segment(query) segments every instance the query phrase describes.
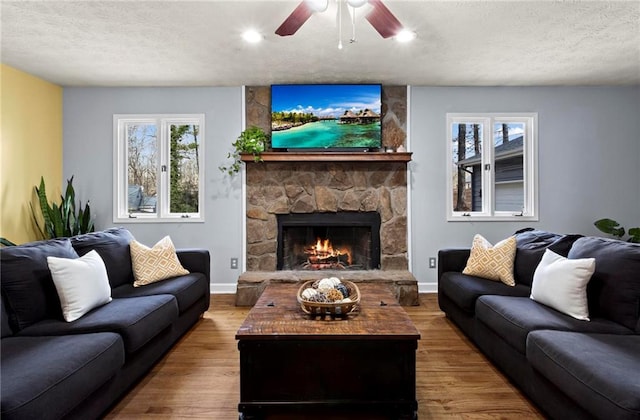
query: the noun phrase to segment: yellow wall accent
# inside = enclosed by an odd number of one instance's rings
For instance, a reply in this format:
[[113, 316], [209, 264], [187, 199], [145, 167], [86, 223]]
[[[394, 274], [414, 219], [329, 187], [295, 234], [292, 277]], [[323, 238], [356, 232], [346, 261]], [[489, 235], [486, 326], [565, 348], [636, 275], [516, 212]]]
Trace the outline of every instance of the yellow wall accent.
[[49, 201], [59, 198], [62, 189], [63, 173], [63, 144], [62, 139], [63, 89], [59, 86], [6, 65], [0, 64], [0, 182], [1, 186], [0, 207], [0, 235], [18, 244], [35, 240], [42, 239], [33, 224], [29, 203], [37, 204], [34, 186], [39, 185], [40, 177], [44, 177]]

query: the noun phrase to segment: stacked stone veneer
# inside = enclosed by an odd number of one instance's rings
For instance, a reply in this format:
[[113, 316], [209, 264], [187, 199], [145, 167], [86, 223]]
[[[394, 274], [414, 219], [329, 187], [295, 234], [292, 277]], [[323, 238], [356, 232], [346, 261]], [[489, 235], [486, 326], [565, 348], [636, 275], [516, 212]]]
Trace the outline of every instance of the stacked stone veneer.
[[381, 217], [381, 270], [408, 270], [407, 245], [407, 208], [406, 163], [341, 162], [337, 163], [308, 162], [290, 163], [263, 162], [247, 164], [247, 271], [267, 271], [276, 269], [277, 224], [276, 215], [294, 213], [335, 212], [343, 211], [358, 212], [377, 211]]

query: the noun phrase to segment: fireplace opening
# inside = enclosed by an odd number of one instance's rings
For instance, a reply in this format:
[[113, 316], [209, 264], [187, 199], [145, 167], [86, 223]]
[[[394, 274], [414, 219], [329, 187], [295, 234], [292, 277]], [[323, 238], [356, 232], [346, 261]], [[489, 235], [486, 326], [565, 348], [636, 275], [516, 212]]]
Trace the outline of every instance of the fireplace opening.
[[376, 212], [338, 212], [336, 213], [319, 213], [278, 215], [277, 219], [278, 227], [277, 250], [277, 270], [367, 270], [380, 268], [380, 215]]

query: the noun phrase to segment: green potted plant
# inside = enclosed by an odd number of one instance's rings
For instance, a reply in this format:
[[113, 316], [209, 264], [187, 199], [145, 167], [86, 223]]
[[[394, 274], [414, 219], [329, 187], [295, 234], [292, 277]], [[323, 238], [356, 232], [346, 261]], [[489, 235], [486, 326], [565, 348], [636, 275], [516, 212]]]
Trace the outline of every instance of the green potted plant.
[[232, 145], [235, 151], [228, 153], [227, 158], [233, 159], [232, 165], [226, 166], [221, 166], [218, 168], [222, 171], [232, 175], [239, 172], [242, 163], [241, 154], [252, 154], [255, 162], [258, 162], [262, 160], [261, 153], [264, 152], [268, 141], [268, 136], [262, 129], [256, 126], [250, 126], [242, 132]]
[[72, 184], [73, 180], [73, 175], [67, 182], [67, 187], [65, 191], [65, 195], [60, 197], [61, 200], [59, 204], [53, 202], [50, 204], [46, 195], [45, 183], [42, 176], [39, 187], [34, 187], [38, 200], [44, 223], [43, 227], [40, 226], [34, 207], [30, 204], [31, 209], [34, 221], [43, 238], [47, 239], [52, 238], [65, 237], [69, 237], [94, 231], [94, 225], [91, 216], [89, 201], [83, 209], [81, 201], [76, 212], [75, 191]]
[[[607, 218], [603, 218], [593, 223], [599, 230], [603, 232], [614, 236], [621, 239], [625, 234], [625, 229], [616, 221]], [[626, 240], [629, 242], [636, 243], [640, 243], [640, 227], [636, 227], [634, 228], [629, 228], [628, 233], [630, 237]]]

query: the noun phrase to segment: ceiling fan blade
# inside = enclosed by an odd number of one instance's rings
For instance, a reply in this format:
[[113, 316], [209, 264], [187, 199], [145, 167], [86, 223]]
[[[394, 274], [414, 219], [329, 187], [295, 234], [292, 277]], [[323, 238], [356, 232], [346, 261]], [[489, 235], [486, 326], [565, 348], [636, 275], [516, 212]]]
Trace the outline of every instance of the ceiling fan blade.
[[374, 28], [384, 38], [388, 38], [396, 35], [403, 27], [399, 20], [396, 18], [382, 2], [382, 0], [369, 0], [369, 4], [373, 6], [373, 8], [365, 17]]
[[277, 35], [284, 36], [289, 36], [294, 34], [311, 16], [314, 12], [309, 6], [306, 1], [303, 0], [293, 11], [277, 29], [275, 32]]

